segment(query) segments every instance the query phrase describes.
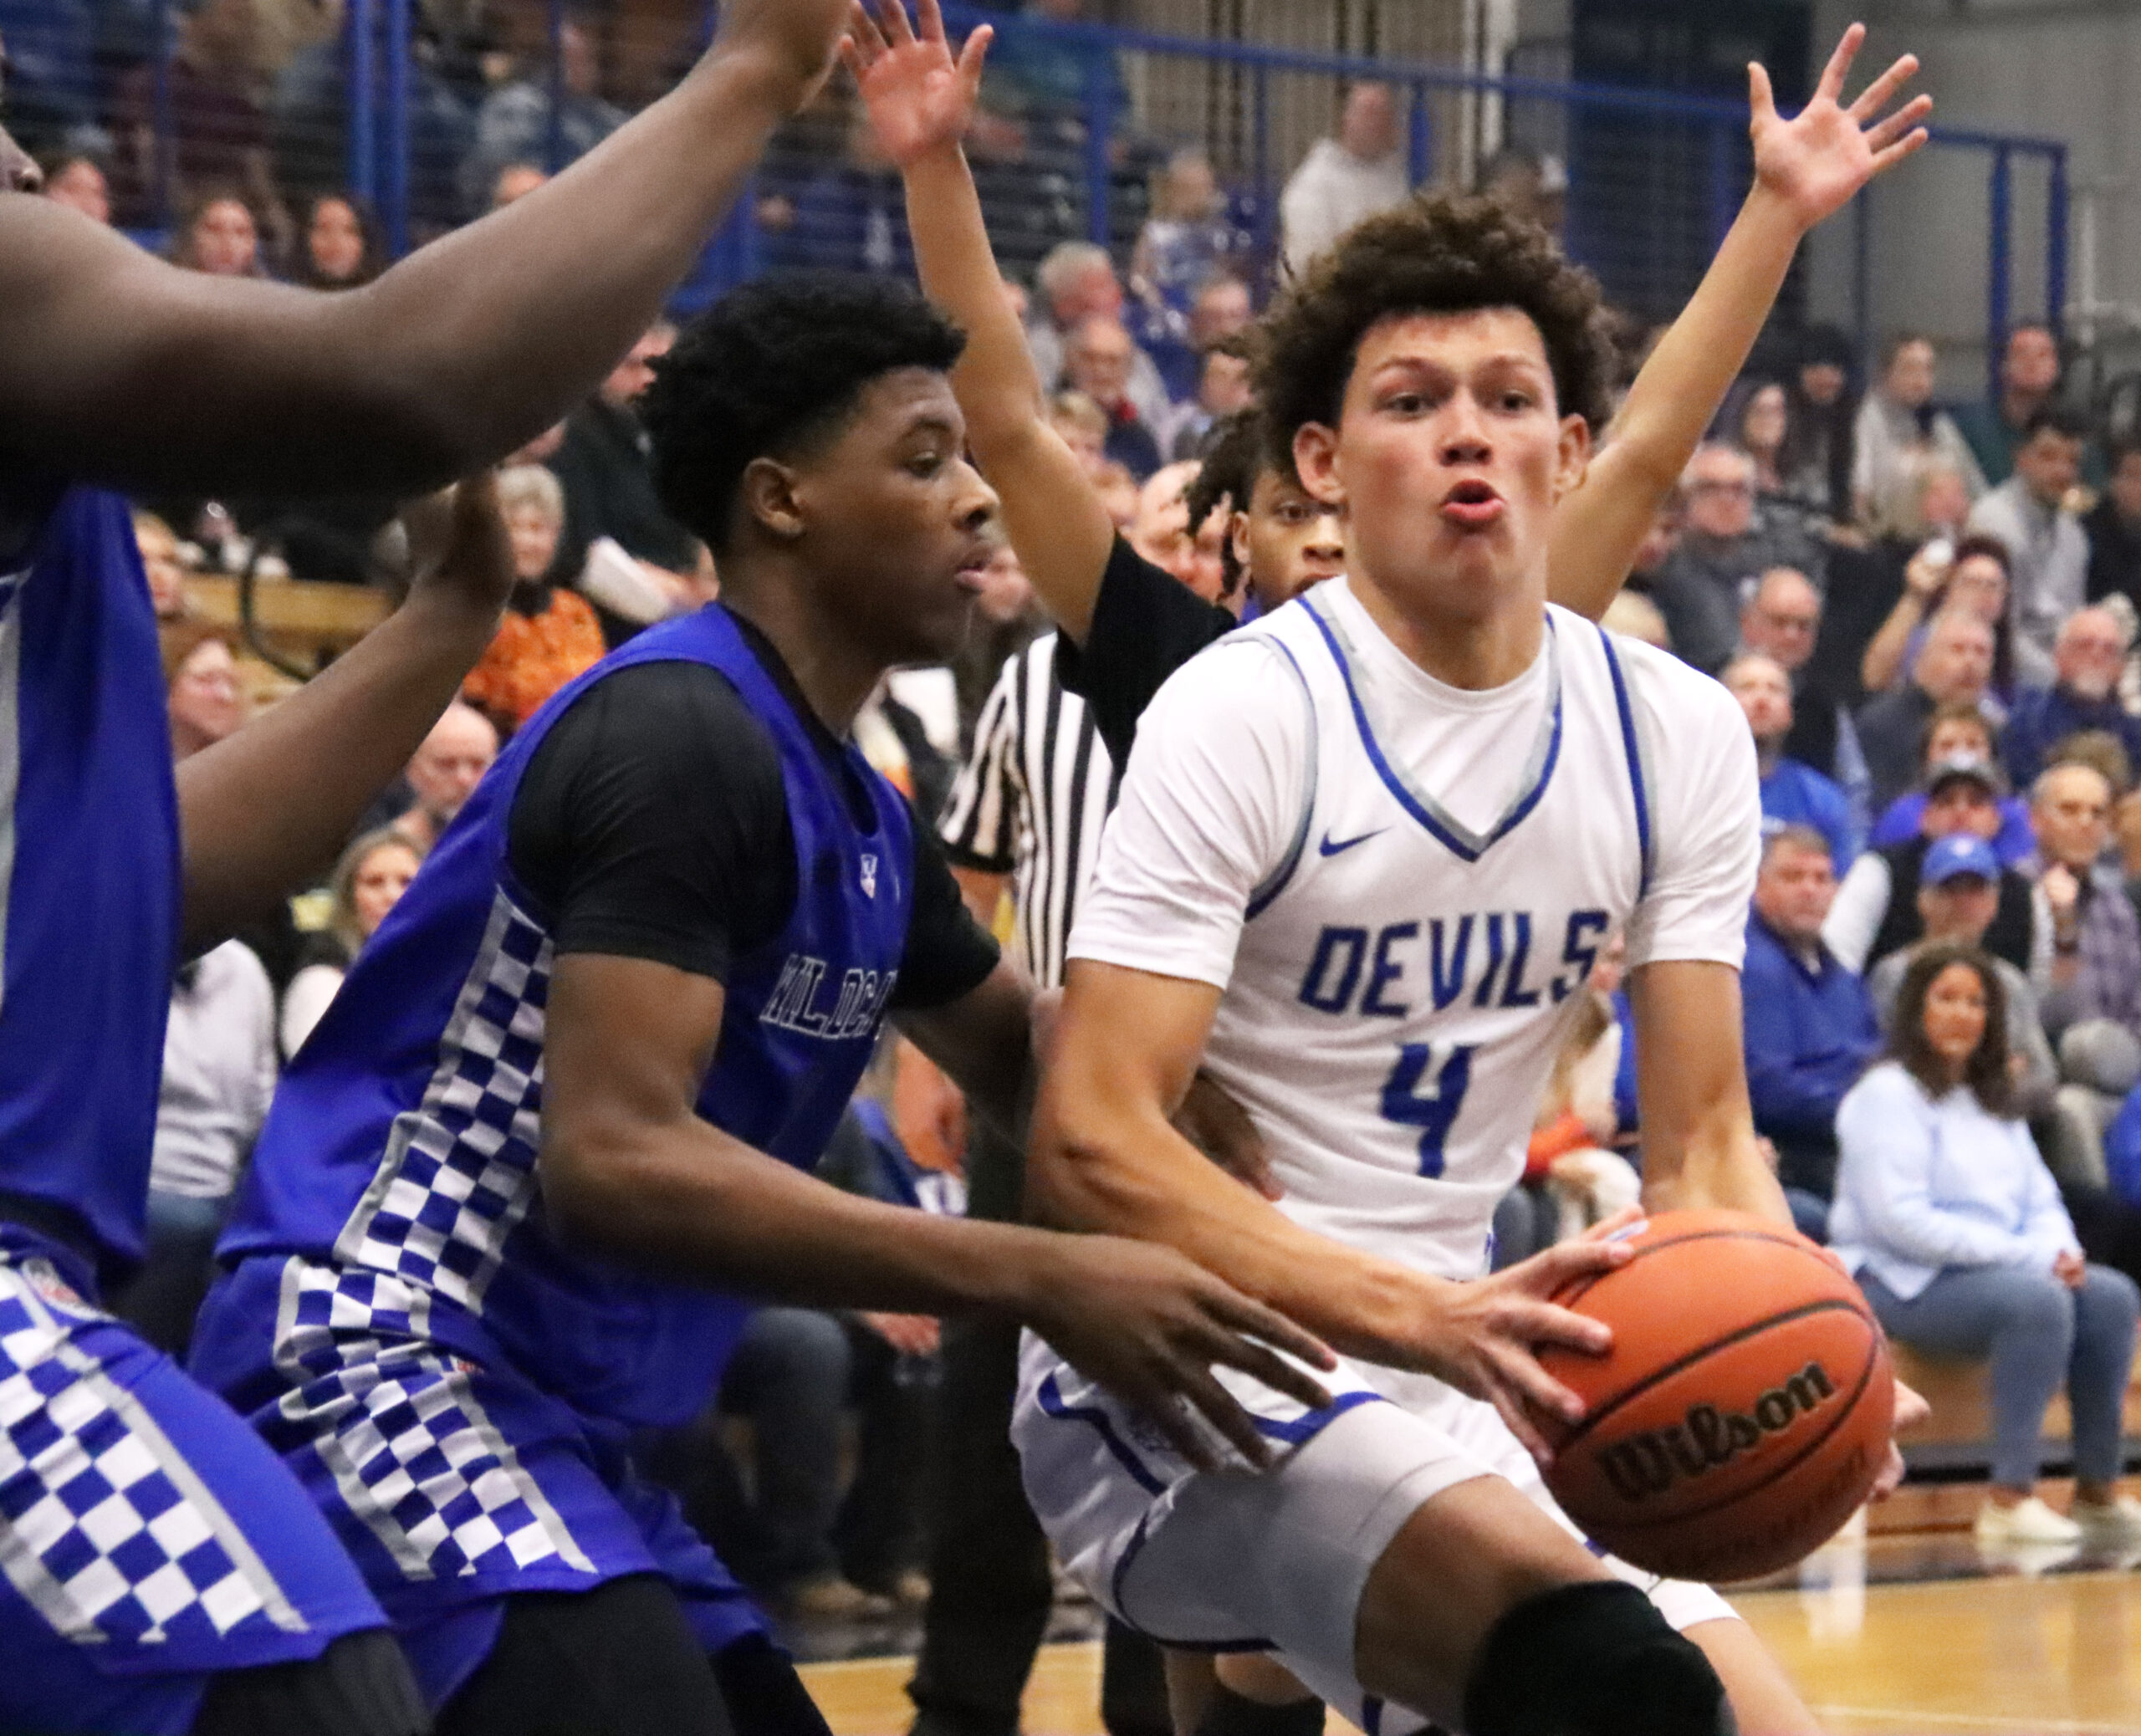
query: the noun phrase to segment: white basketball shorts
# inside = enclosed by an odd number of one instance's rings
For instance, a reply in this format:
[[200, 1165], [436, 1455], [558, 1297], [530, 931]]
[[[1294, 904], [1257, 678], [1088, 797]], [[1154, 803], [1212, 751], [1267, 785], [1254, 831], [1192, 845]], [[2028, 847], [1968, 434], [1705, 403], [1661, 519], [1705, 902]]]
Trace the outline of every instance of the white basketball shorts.
[[[1178, 1456], [1149, 1422], [1087, 1381], [1030, 1332], [1025, 1338], [1013, 1432], [1030, 1500], [1065, 1567], [1116, 1617], [1164, 1646], [1186, 1650], [1270, 1652], [1326, 1703], [1372, 1736], [1405, 1736], [1425, 1721], [1367, 1695], [1355, 1678], [1357, 1611], [1370, 1572], [1410, 1516], [1434, 1495], [1473, 1478], [1500, 1475], [1579, 1538], [1544, 1487], [1535, 1463], [1492, 1408], [1430, 1378], [1346, 1363], [1319, 1376], [1334, 1398], [1314, 1412], [1229, 1370], [1216, 1372], [1280, 1450], [1268, 1468], [1199, 1472]], [[1645, 1591], [1676, 1630], [1735, 1614], [1714, 1589], [1645, 1573], [1587, 1544], [1607, 1567]]]

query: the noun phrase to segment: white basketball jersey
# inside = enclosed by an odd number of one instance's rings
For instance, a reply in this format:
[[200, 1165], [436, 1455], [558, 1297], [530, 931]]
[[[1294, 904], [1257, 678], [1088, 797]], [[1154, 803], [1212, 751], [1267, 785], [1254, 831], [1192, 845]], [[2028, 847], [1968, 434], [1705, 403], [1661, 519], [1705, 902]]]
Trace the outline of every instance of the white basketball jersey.
[[1738, 707], [1717, 685], [1668, 656], [1551, 608], [1543, 650], [1543, 696], [1524, 711], [1525, 739], [1490, 738], [1470, 789], [1506, 789], [1462, 824], [1443, 799], [1458, 768], [1406, 762], [1407, 708], [1435, 704], [1417, 670], [1391, 674], [1395, 650], [1336, 580], [1235, 635], [1177, 675], [1146, 717], [1071, 954], [1224, 985], [1204, 1064], [1257, 1122], [1285, 1194], [1280, 1208], [1315, 1231], [1452, 1278], [1483, 1271], [1492, 1210], [1520, 1177], [1535, 1110], [1581, 986], [1610, 937], [1629, 932], [1632, 962], [1701, 957], [1738, 966], [1760, 831], [1755, 754]]

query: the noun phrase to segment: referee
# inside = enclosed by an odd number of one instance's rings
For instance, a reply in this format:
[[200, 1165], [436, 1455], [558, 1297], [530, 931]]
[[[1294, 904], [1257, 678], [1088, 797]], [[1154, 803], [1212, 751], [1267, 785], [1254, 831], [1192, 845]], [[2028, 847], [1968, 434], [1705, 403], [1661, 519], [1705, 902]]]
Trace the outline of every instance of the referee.
[[[920, 1657], [909, 1692], [917, 1708], [912, 1736], [1016, 1736], [1022, 1693], [1049, 1621], [1055, 1590], [1046, 1543], [1026, 1501], [1009, 1431], [1017, 1381], [1018, 1327], [976, 1320], [947, 1322], [933, 1504], [931, 1587]], [[1038, 988], [1060, 988], [1078, 898], [1091, 876], [1119, 777], [1086, 701], [1065, 689], [1057, 670], [1060, 635], [1050, 632], [1006, 661], [977, 720], [973, 745], [938, 821], [946, 855], [978, 921], [991, 925], [1008, 881], [1014, 908], [1013, 951]], [[1105, 1652], [1101, 1713], [1109, 1736], [1172, 1736], [1163, 1667], [1156, 1646], [1111, 1620]], [[978, 1126], [970, 1159], [970, 1214], [1006, 1222], [1021, 1214], [1024, 1153]], [[1168, 560], [1165, 568], [1201, 594], [1217, 563]], [[1213, 513], [1208, 534], [1215, 538], [1226, 514]]]

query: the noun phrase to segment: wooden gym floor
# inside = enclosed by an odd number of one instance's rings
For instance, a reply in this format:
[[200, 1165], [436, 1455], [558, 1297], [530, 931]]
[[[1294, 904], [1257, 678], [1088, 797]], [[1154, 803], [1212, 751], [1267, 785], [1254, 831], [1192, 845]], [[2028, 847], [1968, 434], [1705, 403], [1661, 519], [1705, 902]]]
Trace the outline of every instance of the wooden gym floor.
[[[1949, 1529], [1839, 1541], [1813, 1557], [1785, 1583], [1732, 1593], [1735, 1604], [1778, 1655], [1830, 1729], [1841, 1736], [1944, 1736], [1975, 1733], [2087, 1736], [2141, 1732], [2141, 1549], [2123, 1560], [2043, 1555], [1986, 1560], [1964, 1531]], [[837, 1736], [902, 1736], [912, 1713], [902, 1688], [910, 1672], [911, 1623], [878, 1638], [886, 1655], [841, 1657], [806, 1666], [803, 1673]], [[1045, 1650], [1026, 1697], [1025, 1736], [1097, 1736], [1098, 1645], [1070, 1636]], [[871, 1640], [861, 1634], [794, 1636], [805, 1655], [871, 1650]], [[1059, 1635], [1090, 1631], [1090, 1622], [1065, 1610], [1056, 1625]], [[1332, 1736], [1350, 1729], [1334, 1718]]]

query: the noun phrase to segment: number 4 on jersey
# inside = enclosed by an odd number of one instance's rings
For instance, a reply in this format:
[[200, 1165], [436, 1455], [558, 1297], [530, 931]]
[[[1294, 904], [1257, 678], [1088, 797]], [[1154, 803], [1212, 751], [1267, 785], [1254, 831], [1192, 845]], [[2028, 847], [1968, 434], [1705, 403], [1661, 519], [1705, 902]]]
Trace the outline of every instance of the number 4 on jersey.
[[1388, 1121], [1419, 1129], [1419, 1174], [1428, 1178], [1440, 1177], [1444, 1169], [1444, 1143], [1462, 1106], [1469, 1086], [1471, 1060], [1476, 1044], [1410, 1044], [1403, 1045], [1382, 1092], [1381, 1113]]

